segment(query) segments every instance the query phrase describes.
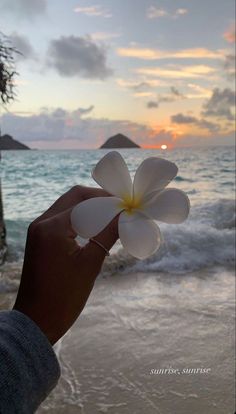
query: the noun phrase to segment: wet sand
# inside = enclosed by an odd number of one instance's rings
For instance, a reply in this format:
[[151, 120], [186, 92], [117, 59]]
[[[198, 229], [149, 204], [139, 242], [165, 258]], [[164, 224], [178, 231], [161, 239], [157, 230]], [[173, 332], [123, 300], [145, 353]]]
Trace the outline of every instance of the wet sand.
[[[218, 268], [184, 275], [171, 275], [144, 273], [132, 274], [118, 274], [99, 278], [87, 305], [81, 316], [72, 328], [55, 347], [62, 369], [62, 375], [58, 385], [36, 413], [41, 414], [93, 414], [98, 413], [121, 414], [159, 414], [233, 414], [234, 407], [234, 276], [232, 271]], [[6, 289], [0, 296], [0, 308], [10, 308], [14, 301], [20, 268], [12, 264], [5, 273]], [[183, 369], [209, 369], [204, 373], [198, 372], [184, 373]], [[4, 277], [1, 278], [1, 290], [3, 291]], [[165, 374], [160, 370], [169, 369]]]
[[[233, 311], [234, 305], [233, 272], [218, 269], [217, 271], [206, 271], [188, 275], [123, 274], [99, 279], [87, 306], [80, 318], [71, 330], [55, 347], [62, 366], [62, 377], [58, 386], [39, 410], [38, 414], [80, 413], [85, 414], [103, 413], [116, 414], [144, 413], [149, 414], [224, 414], [232, 414], [234, 410], [234, 352]], [[151, 369], [177, 368], [181, 373], [151, 374]], [[184, 374], [182, 370], [187, 368], [192, 369], [203, 368], [208, 369], [208, 373]]]

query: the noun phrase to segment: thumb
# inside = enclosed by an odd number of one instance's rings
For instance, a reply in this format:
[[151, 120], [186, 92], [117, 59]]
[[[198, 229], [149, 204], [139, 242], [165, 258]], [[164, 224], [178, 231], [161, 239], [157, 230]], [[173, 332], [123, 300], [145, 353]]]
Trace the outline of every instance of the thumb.
[[106, 249], [108, 252], [119, 238], [118, 230], [118, 226], [119, 214], [106, 226], [106, 228], [93, 238], [97, 243], [91, 240], [82, 248], [83, 252], [83, 255], [91, 261], [93, 261], [94, 265], [96, 264], [101, 266], [105, 258], [106, 254]]

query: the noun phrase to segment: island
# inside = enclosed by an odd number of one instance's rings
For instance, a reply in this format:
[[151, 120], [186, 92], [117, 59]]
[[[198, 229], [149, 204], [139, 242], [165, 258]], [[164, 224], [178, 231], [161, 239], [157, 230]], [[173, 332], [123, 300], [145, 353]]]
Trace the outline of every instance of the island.
[[124, 135], [120, 133], [119, 133], [115, 135], [106, 140], [104, 144], [100, 147], [101, 149], [112, 148], [140, 148], [140, 146], [138, 145], [129, 138]]
[[0, 137], [0, 150], [30, 150], [30, 148], [24, 144], [12, 138], [10, 135], [6, 134], [1, 136]]

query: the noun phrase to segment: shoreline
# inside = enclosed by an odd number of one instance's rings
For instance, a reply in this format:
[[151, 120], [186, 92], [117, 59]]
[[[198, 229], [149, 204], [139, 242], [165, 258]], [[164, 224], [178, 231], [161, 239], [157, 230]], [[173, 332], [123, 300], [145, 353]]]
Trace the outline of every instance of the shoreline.
[[[147, 274], [140, 273], [99, 278], [85, 308], [80, 317], [69, 332], [56, 344], [55, 349], [62, 368], [62, 375], [57, 387], [36, 413], [60, 414], [66, 412], [70, 414], [78, 413], [85, 414], [101, 413], [118, 414], [140, 413], [152, 414], [161, 413], [172, 414], [175, 405], [175, 414], [220, 414], [233, 411], [234, 387], [233, 359], [234, 355], [233, 315], [234, 303], [232, 284], [234, 279], [233, 272], [208, 273], [202, 271], [182, 276]], [[152, 369], [170, 368], [181, 370], [185, 368], [210, 368], [210, 372], [204, 374], [180, 375], [149, 375]]]
[[[222, 414], [222, 412], [233, 412], [233, 376], [234, 340], [233, 323], [234, 297], [233, 293], [234, 275], [233, 268], [228, 269], [216, 267], [184, 274], [144, 273], [116, 273], [112, 275], [102, 275], [96, 280], [95, 287], [82, 314], [72, 328], [54, 347], [62, 369], [62, 375], [58, 385], [36, 413], [61, 414], [86, 414], [100, 413], [119, 414], [140, 413], [153, 414], [159, 413], [172, 414], [175, 405], [175, 414]], [[21, 267], [20, 262], [8, 264], [7, 271], [11, 273], [10, 282], [5, 291], [0, 294], [0, 308], [10, 308], [15, 298]], [[194, 369], [210, 369], [209, 373], [179, 374], [151, 374], [152, 370], [169, 369], [175, 370]]]
[[[182, 277], [150, 274], [116, 275], [117, 277], [98, 279], [94, 290], [81, 316], [69, 332], [56, 346], [56, 351], [62, 367], [62, 375], [59, 385], [37, 413], [58, 414], [62, 412], [88, 414], [96, 413], [127, 414], [131, 412], [151, 414], [161, 413], [172, 414], [174, 405], [176, 414], [220, 414], [233, 411], [234, 385], [233, 362], [234, 352], [233, 317], [234, 301], [232, 290], [233, 274], [229, 272], [223, 274], [198, 272], [193, 275], [186, 275]], [[186, 375], [150, 375], [152, 369], [171, 368], [179, 370], [201, 368], [211, 369], [209, 373]]]

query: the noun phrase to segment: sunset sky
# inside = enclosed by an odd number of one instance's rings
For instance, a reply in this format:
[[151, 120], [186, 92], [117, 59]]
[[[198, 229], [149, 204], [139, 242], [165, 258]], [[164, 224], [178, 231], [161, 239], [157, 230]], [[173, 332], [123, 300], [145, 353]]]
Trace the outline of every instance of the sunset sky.
[[11, 38], [12, 43], [23, 55], [16, 58], [17, 76], [17, 99], [5, 109], [0, 107], [0, 124], [3, 134], [7, 133], [34, 148], [97, 148], [106, 138], [119, 132], [124, 133], [144, 147], [160, 147], [163, 143], [171, 147], [201, 145], [233, 145], [234, 133], [234, 84], [235, 12], [235, 0], [100, 0], [96, 1], [82, 0], [0, 0], [0, 31]]

